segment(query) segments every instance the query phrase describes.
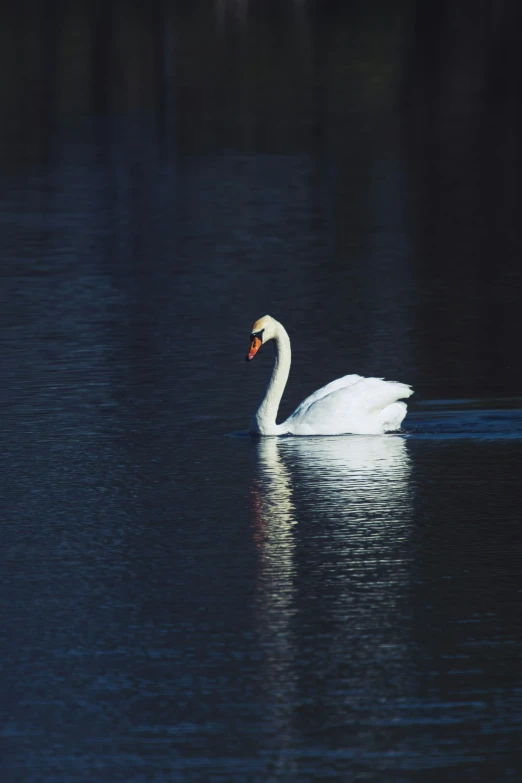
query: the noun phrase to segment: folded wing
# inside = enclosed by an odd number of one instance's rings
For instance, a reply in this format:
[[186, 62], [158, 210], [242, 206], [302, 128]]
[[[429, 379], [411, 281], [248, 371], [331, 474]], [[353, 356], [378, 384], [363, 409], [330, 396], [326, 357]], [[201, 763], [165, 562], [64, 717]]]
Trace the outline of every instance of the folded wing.
[[377, 378], [366, 378], [356, 375], [347, 375], [326, 385], [304, 400], [285, 423], [290, 434], [339, 434], [352, 433], [377, 434], [398, 428], [406, 412], [406, 404], [398, 401], [411, 395], [413, 391], [409, 385]]

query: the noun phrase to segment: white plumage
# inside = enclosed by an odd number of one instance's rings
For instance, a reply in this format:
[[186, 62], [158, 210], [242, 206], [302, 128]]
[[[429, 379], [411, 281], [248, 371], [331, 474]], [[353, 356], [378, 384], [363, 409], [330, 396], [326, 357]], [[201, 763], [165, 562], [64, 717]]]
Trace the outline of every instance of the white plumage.
[[411, 387], [405, 384], [376, 378], [367, 378], [357, 375], [348, 375], [335, 380], [321, 388], [305, 399], [283, 424], [276, 424], [277, 411], [288, 378], [291, 361], [290, 339], [282, 324], [269, 316], [265, 316], [254, 323], [251, 336], [251, 346], [247, 359], [252, 359], [263, 343], [274, 339], [276, 351], [273, 371], [264, 396], [251, 422], [250, 431], [262, 435], [302, 435], [382, 434], [399, 428], [407, 412], [407, 405], [400, 400], [413, 394]]

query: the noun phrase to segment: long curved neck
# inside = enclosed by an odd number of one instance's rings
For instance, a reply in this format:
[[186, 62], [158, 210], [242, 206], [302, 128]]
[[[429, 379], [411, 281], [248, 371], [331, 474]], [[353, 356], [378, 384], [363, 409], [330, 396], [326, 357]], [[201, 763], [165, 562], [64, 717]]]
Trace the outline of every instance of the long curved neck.
[[273, 370], [263, 398], [251, 422], [251, 430], [263, 435], [271, 435], [280, 434], [276, 419], [279, 406], [288, 379], [291, 362], [291, 349], [289, 336], [283, 326], [278, 323], [274, 341], [275, 354]]

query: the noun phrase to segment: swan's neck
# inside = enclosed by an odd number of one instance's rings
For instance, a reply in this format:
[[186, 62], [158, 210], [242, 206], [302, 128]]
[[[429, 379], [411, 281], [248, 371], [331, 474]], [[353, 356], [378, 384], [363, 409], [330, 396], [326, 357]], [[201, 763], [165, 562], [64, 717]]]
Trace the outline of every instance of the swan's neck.
[[273, 370], [263, 398], [251, 422], [251, 431], [264, 435], [281, 435], [281, 425], [276, 425], [276, 419], [281, 399], [288, 379], [291, 362], [291, 349], [289, 336], [282, 325], [278, 324], [277, 330], [274, 339], [275, 356]]

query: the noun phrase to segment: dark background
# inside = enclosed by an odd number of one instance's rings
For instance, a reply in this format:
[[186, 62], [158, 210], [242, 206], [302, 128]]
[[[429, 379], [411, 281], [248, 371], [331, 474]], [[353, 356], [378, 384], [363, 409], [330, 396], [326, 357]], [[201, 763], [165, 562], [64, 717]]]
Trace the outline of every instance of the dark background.
[[[520, 779], [522, 767], [521, 522], [521, 145], [522, 5], [515, 0], [453, 2], [216, 0], [212, 2], [54, 2], [16, 2], [2, 11], [0, 30], [0, 503], [0, 734], [2, 783], [178, 783], [300, 783], [355, 780], [383, 783], [497, 783]], [[292, 340], [293, 363], [282, 415], [325, 382], [351, 372], [408, 382], [415, 388], [401, 435], [254, 441], [243, 436], [270, 368], [270, 351], [244, 363], [251, 324], [266, 312], [285, 323]]]
[[[389, 240], [374, 252], [388, 252], [386, 273], [403, 277], [401, 284], [414, 291], [411, 328], [415, 333], [416, 386], [433, 394], [446, 396], [520, 393], [520, 363], [515, 360], [520, 339], [520, 233], [521, 89], [522, 57], [519, 44], [522, 11], [516, 0], [501, 2], [441, 2], [434, 4], [407, 2], [217, 2], [77, 2], [21, 3], [3, 12], [1, 165], [6, 173], [19, 176], [53, 158], [62, 136], [109, 117], [111, 130], [91, 127], [91, 134], [102, 133], [98, 156], [110, 156], [110, 135], [118, 148], [118, 122], [130, 116], [141, 118], [155, 141], [154, 155], [183, 167], [195, 158], [211, 160], [231, 150], [241, 155], [310, 156], [315, 165], [304, 175], [321, 205], [321, 225], [310, 229], [325, 238], [328, 248], [316, 262], [348, 288], [349, 269], [363, 264], [368, 231], [384, 233], [392, 226], [407, 264], [396, 270]], [[199, 183], [220, 203], [227, 198], [218, 178]], [[145, 176], [145, 156], [139, 161], [140, 132], [134, 142], [133, 177]], [[253, 281], [263, 265], [238, 249], [237, 264], [252, 264]], [[144, 261], [125, 258], [121, 263], [138, 275]], [[184, 201], [188, 185], [178, 181], [173, 200]], [[381, 176], [388, 182], [372, 197], [370, 182]], [[373, 287], [386, 291], [387, 280], [380, 275], [371, 282]], [[174, 252], [163, 260], [175, 273], [177, 260]], [[216, 252], [214, 276], [224, 275]], [[298, 274], [299, 257], [287, 258]], [[249, 311], [248, 321], [262, 313]]]

